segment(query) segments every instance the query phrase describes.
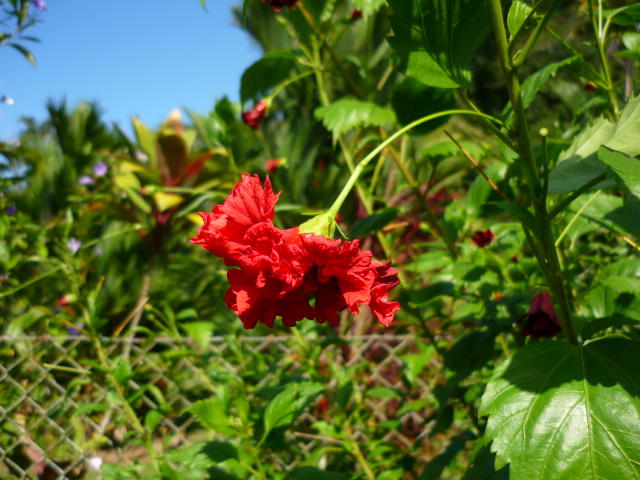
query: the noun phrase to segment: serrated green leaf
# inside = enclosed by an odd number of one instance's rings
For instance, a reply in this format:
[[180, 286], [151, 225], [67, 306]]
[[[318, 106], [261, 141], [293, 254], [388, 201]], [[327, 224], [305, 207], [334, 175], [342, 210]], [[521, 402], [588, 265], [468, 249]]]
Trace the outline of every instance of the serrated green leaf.
[[212, 322], [206, 322], [189, 322], [187, 323], [181, 322], [180, 325], [195, 342], [203, 348], [206, 348], [209, 344], [210, 338], [213, 334], [214, 326]]
[[[521, 86], [521, 95], [523, 106], [525, 109], [532, 103], [536, 96], [542, 89], [544, 85], [550, 78], [555, 76], [560, 68], [582, 61], [582, 56], [578, 55], [556, 62], [550, 63], [525, 79]], [[513, 115], [510, 102], [502, 114], [506, 124], [513, 124]]]
[[491, 449], [497, 454], [495, 466], [498, 470], [509, 463], [509, 477], [515, 479], [594, 480], [598, 479], [623, 480], [640, 478], [640, 444], [637, 439], [640, 428], [640, 383], [636, 374], [640, 369], [640, 343], [618, 338], [606, 338], [580, 347], [561, 342], [545, 341], [529, 345], [520, 350], [496, 369], [482, 398], [479, 414], [489, 416], [484, 441], [493, 441]]
[[530, 10], [530, 8], [524, 1], [520, 0], [514, 0], [509, 10], [507, 18], [507, 25], [510, 35], [513, 36], [518, 29], [520, 29], [526, 18]]
[[264, 424], [265, 432], [269, 432], [273, 429], [286, 425], [292, 422], [297, 415], [325, 389], [325, 386], [317, 383], [297, 383], [288, 386], [285, 390], [272, 399], [267, 405], [264, 412]]
[[468, 87], [470, 80], [470, 59], [492, 29], [486, 0], [387, 0], [394, 13], [388, 18], [395, 35], [387, 40], [400, 58], [400, 70], [426, 85], [443, 88]]
[[195, 415], [198, 422], [205, 426], [222, 435], [234, 435], [236, 430], [229, 424], [227, 410], [220, 400], [216, 398], [201, 400], [193, 404], [188, 410]]
[[620, 152], [615, 151], [607, 147], [603, 146], [598, 149], [598, 160], [606, 164], [615, 176], [618, 184], [622, 186], [634, 196], [640, 202], [640, 160]]
[[391, 109], [380, 107], [370, 102], [365, 102], [348, 98], [344, 98], [324, 107], [320, 107], [315, 110], [314, 114], [317, 119], [322, 121], [326, 128], [332, 133], [334, 144], [339, 136], [348, 131], [356, 127], [379, 126], [395, 122], [395, 114]]
[[267, 53], [260, 59], [246, 69], [241, 78], [240, 93], [241, 101], [245, 102], [252, 99], [266, 95], [270, 90], [282, 82], [288, 79], [292, 70], [297, 66], [297, 56], [292, 52], [288, 50], [274, 50]]
[[[549, 174], [549, 193], [567, 193], [575, 190], [607, 171], [607, 166], [597, 159], [599, 147], [603, 145], [632, 157], [640, 154], [640, 137], [637, 133], [640, 129], [640, 96], [629, 101], [617, 123], [613, 124], [601, 117], [593, 124], [576, 137], [570, 148], [564, 151], [558, 158], [558, 165]], [[608, 179], [593, 188], [607, 189], [615, 183]]]

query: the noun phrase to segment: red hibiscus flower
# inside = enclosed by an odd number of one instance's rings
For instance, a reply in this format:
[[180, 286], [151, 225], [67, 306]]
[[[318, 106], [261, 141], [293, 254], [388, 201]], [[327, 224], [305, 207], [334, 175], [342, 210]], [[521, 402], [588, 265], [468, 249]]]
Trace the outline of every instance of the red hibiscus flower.
[[494, 235], [489, 229], [481, 231], [476, 231], [472, 237], [470, 238], [471, 242], [480, 248], [483, 248], [487, 246], [494, 240]]
[[526, 322], [521, 331], [522, 336], [528, 336], [533, 339], [542, 338], [550, 338], [555, 336], [562, 330], [557, 319], [549, 294], [545, 290], [532, 299], [528, 312], [524, 315], [520, 317], [516, 323], [519, 324], [526, 318]]
[[266, 113], [267, 107], [267, 103], [261, 100], [250, 110], [242, 113], [242, 118], [245, 124], [251, 128], [257, 130], [261, 121], [264, 117]]
[[267, 3], [271, 6], [274, 11], [279, 12], [281, 8], [285, 7], [291, 9], [297, 4], [299, 0], [262, 0], [263, 3]]
[[[224, 260], [226, 264], [239, 267], [228, 272], [229, 288], [225, 295], [225, 303], [242, 321], [246, 329], [253, 328], [259, 323], [272, 327], [276, 317], [281, 316], [284, 326], [293, 326], [304, 318], [336, 326], [338, 322], [338, 313], [346, 308], [352, 313], [358, 313], [360, 305], [368, 305], [379, 322], [388, 327], [399, 307], [398, 302], [388, 302], [388, 291], [398, 285], [397, 271], [387, 264], [371, 260], [371, 253], [360, 251], [358, 241], [342, 242], [311, 233], [300, 234], [298, 228], [279, 230], [272, 223], [274, 205], [279, 194], [274, 195], [268, 177], [262, 189], [258, 176], [244, 174], [222, 206], [215, 206], [210, 213], [200, 213], [205, 222], [191, 242], [202, 246]], [[313, 306], [309, 302], [310, 297], [315, 299]]]

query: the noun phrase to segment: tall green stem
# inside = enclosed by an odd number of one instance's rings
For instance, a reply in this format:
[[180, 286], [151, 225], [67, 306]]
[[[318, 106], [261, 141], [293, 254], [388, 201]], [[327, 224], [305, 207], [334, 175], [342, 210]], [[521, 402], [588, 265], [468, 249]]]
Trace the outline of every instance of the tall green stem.
[[598, 19], [601, 19], [600, 11], [597, 19], [594, 12], [593, 5], [593, 0], [588, 0], [588, 5], [589, 13], [596, 43], [596, 47], [601, 65], [601, 69], [602, 75], [606, 84], [606, 88], [610, 103], [612, 108], [614, 120], [618, 120], [620, 115], [615, 96], [615, 93], [604, 51], [604, 43], [605, 39], [601, 38], [602, 28], [601, 24], [598, 23]]
[[513, 60], [510, 56], [500, 0], [488, 0], [488, 3], [495, 40], [502, 72], [516, 121], [516, 131], [520, 157], [524, 164], [523, 169], [525, 180], [529, 189], [530, 197], [540, 228], [540, 238], [537, 239], [541, 244], [545, 259], [538, 258], [550, 288], [559, 307], [559, 319], [569, 343], [576, 344], [576, 338], [571, 319], [571, 315], [563, 277], [549, 216], [546, 206], [546, 196], [537, 174], [538, 171], [532, 145], [528, 124], [522, 99], [520, 83], [517, 77], [517, 69], [513, 68]]

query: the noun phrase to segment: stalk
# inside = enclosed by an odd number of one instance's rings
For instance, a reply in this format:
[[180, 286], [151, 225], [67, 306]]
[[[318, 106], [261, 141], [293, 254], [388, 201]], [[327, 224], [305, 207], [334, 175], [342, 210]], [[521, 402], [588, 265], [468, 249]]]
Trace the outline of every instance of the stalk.
[[[540, 236], [538, 240], [542, 247], [545, 259], [538, 259], [554, 297], [559, 306], [559, 320], [570, 344], [577, 343], [572, 321], [561, 268], [550, 222], [550, 216], [547, 211], [546, 204], [546, 194], [537, 176], [538, 169], [534, 155], [529, 129], [521, 94], [521, 89], [517, 74], [517, 69], [513, 69], [513, 61], [509, 54], [508, 45], [500, 0], [487, 0], [502, 73], [516, 120], [517, 138], [520, 156], [524, 163], [524, 169], [525, 181], [528, 187], [531, 201], [540, 227]], [[553, 13], [551, 7], [541, 22], [546, 23], [549, 12]]]

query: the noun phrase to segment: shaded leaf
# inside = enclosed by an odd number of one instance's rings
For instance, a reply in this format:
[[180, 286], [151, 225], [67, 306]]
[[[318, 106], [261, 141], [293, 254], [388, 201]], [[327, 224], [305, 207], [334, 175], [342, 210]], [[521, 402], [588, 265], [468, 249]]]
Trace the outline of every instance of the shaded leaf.
[[620, 152], [615, 151], [607, 147], [603, 146], [598, 149], [598, 159], [609, 167], [610, 171], [614, 174], [618, 184], [622, 186], [635, 197], [637, 201], [640, 201], [640, 160]]
[[586, 324], [579, 333], [583, 341], [590, 339], [596, 334], [613, 327], [617, 327], [631, 325], [639, 325], [640, 321], [620, 316], [613, 316], [596, 319]]
[[292, 70], [297, 66], [297, 56], [292, 52], [288, 50], [274, 50], [267, 53], [260, 59], [245, 70], [241, 77], [240, 92], [241, 101], [245, 102], [251, 99], [264, 96], [273, 88], [282, 82], [288, 79]]
[[530, 9], [528, 5], [521, 0], [514, 0], [509, 10], [507, 18], [507, 25], [510, 35], [513, 36], [517, 30], [521, 27], [525, 20]]
[[396, 218], [400, 212], [399, 207], [387, 207], [369, 216], [359, 220], [353, 225], [349, 232], [349, 237], [354, 238], [380, 230], [383, 228]]
[[368, 16], [375, 13], [386, 4], [386, 0], [354, 0], [353, 2], [357, 9], [361, 10], [364, 16]]
[[264, 424], [265, 432], [268, 432], [275, 428], [283, 426], [292, 422], [296, 416], [300, 414], [304, 408], [314, 400], [325, 388], [325, 386], [317, 383], [297, 383], [288, 386], [285, 390], [272, 399], [266, 406], [264, 414]]
[[[462, 478], [462, 480], [509, 480], [509, 466], [507, 465], [496, 472], [494, 465], [495, 463], [495, 453], [490, 452], [491, 446], [490, 444], [477, 449], [468, 469]], [[480, 439], [476, 441], [478, 445], [483, 443], [484, 439]]]
[[470, 80], [470, 61], [472, 56], [490, 32], [491, 26], [486, 0], [387, 0], [394, 13], [388, 18], [395, 35], [387, 40], [400, 58], [400, 70], [426, 85], [443, 88], [467, 87]]

